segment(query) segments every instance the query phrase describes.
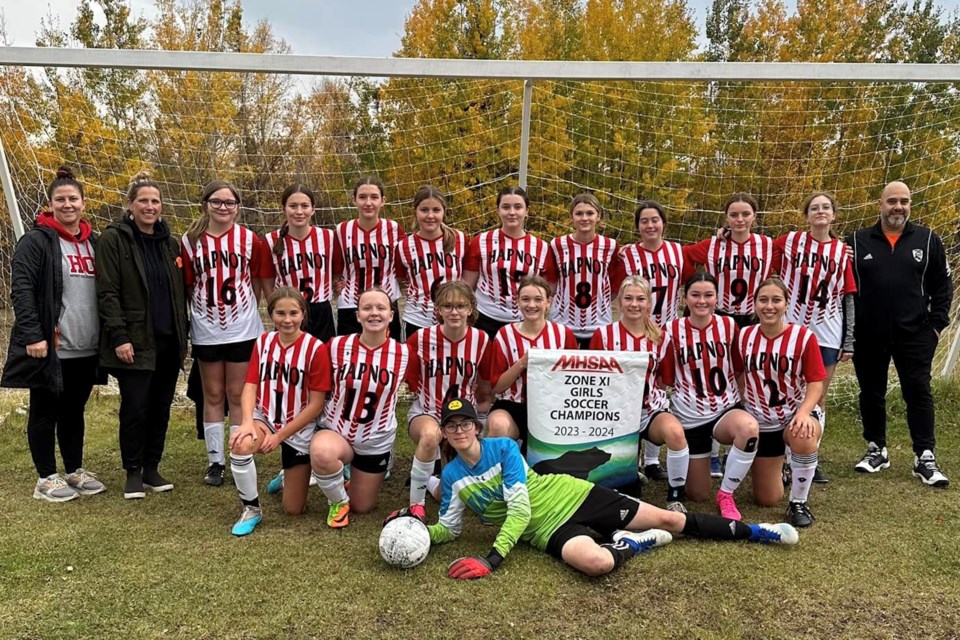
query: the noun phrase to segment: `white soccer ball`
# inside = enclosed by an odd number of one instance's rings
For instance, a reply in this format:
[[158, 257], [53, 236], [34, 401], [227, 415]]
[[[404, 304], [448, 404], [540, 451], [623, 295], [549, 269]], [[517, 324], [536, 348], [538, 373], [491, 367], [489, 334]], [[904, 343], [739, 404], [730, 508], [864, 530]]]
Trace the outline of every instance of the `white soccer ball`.
[[379, 548], [381, 556], [390, 565], [398, 568], [407, 569], [417, 566], [427, 557], [430, 547], [430, 536], [426, 525], [418, 519], [411, 517], [398, 517], [386, 524], [382, 529], [379, 540]]

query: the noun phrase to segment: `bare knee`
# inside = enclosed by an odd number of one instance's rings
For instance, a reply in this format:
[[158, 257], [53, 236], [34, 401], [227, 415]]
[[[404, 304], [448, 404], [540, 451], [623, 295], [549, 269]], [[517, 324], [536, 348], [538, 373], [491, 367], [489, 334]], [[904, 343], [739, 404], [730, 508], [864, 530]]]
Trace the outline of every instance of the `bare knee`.
[[687, 447], [687, 443], [684, 430], [678, 421], [676, 424], [667, 429], [664, 435], [665, 443], [668, 449], [674, 451], [681, 451]]
[[577, 559], [576, 564], [572, 564], [576, 569], [589, 576], [596, 577], [608, 574], [614, 569], [615, 563], [611, 552], [603, 547], [598, 547], [594, 552]]
[[495, 411], [488, 416], [488, 437], [509, 437], [511, 428], [515, 428], [511, 418], [503, 412], [499, 411]]
[[774, 507], [778, 505], [782, 499], [784, 494], [782, 487], [778, 488], [757, 488], [755, 485], [754, 492], [754, 498], [757, 505], [763, 507]]

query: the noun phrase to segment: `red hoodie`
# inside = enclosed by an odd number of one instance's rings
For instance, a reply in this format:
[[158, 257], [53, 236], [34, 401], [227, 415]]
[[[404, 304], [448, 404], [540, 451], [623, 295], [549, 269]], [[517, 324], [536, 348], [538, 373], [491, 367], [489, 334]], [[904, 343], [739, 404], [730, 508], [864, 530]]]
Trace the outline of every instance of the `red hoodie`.
[[42, 211], [38, 214], [36, 222], [37, 226], [41, 226], [53, 229], [57, 232], [60, 237], [66, 240], [78, 243], [83, 243], [87, 241], [93, 232], [90, 223], [84, 219], [79, 220], [79, 237], [69, 232], [61, 223], [57, 221], [52, 212], [48, 211]]

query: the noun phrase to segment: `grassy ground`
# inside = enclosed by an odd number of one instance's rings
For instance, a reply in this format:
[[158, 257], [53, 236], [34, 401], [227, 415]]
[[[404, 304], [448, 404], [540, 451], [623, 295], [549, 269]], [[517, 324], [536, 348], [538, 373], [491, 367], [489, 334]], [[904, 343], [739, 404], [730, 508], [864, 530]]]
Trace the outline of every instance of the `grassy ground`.
[[[0, 437], [0, 599], [0, 638], [313, 638], [365, 637], [481, 638], [956, 638], [960, 632], [960, 504], [955, 487], [944, 491], [923, 487], [911, 477], [912, 456], [903, 418], [891, 421], [891, 469], [871, 478], [852, 472], [863, 449], [854, 403], [831, 407], [823, 453], [831, 484], [815, 487], [810, 499], [818, 523], [801, 533], [801, 545], [791, 548], [682, 540], [630, 563], [617, 573], [601, 579], [585, 579], [547, 556], [521, 545], [494, 576], [477, 582], [455, 583], [444, 576], [446, 565], [458, 556], [487, 551], [495, 532], [470, 518], [461, 541], [434, 549], [424, 565], [408, 572], [390, 569], [379, 558], [376, 543], [381, 517], [406, 501], [403, 479], [413, 449], [402, 437], [396, 477], [386, 485], [381, 508], [371, 516], [355, 517], [347, 531], [331, 531], [324, 526], [321, 494], [313, 493], [306, 517], [285, 518], [278, 498], [264, 495], [265, 521], [252, 537], [236, 540], [228, 532], [240, 509], [231, 482], [219, 489], [202, 486], [203, 446], [194, 439], [191, 410], [177, 411], [171, 428], [164, 471], [176, 484], [176, 491], [134, 502], [124, 501], [116, 433], [116, 397], [102, 397], [89, 404], [86, 464], [108, 485], [109, 493], [56, 506], [31, 499], [33, 475], [17, 396], [5, 396]], [[946, 470], [960, 483], [960, 383], [937, 386], [940, 457]], [[747, 521], [780, 521], [783, 511], [751, 507], [744, 498], [740, 505]], [[275, 454], [258, 462], [262, 487], [280, 462]], [[657, 485], [644, 497], [662, 506], [664, 488]], [[902, 417], [904, 409], [899, 397], [892, 399], [891, 413]], [[712, 504], [694, 507], [712, 513]]]

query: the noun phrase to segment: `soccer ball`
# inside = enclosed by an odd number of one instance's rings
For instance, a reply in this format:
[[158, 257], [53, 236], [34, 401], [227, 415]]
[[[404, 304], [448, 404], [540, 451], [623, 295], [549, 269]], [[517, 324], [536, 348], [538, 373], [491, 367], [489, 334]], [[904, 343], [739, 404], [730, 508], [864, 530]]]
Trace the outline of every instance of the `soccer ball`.
[[379, 548], [381, 556], [390, 565], [398, 568], [407, 569], [417, 566], [427, 557], [430, 547], [430, 537], [426, 524], [413, 517], [398, 517], [387, 523], [382, 529], [379, 540]]

